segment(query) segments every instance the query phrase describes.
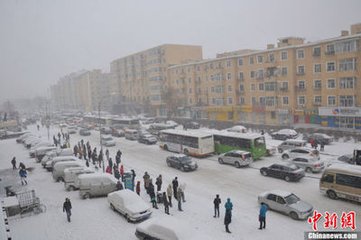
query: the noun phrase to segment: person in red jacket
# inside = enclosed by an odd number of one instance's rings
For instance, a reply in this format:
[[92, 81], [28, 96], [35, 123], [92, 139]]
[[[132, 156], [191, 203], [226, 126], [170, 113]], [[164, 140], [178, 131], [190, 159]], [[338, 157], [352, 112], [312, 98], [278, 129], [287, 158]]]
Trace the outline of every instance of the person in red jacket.
[[124, 174], [124, 168], [122, 164], [120, 167], [120, 173], [122, 180], [123, 182], [124, 180], [123, 178]]
[[140, 194], [140, 181], [137, 181], [136, 188], [136, 192], [139, 196]]

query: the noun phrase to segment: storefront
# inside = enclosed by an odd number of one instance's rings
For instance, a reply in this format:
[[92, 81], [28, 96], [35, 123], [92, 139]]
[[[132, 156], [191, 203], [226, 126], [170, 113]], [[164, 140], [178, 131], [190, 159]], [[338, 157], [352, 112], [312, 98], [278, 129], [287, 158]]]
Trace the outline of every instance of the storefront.
[[357, 129], [361, 129], [361, 108], [353, 107], [320, 107], [319, 110], [319, 115], [321, 118], [321, 125], [329, 127], [342, 128]]

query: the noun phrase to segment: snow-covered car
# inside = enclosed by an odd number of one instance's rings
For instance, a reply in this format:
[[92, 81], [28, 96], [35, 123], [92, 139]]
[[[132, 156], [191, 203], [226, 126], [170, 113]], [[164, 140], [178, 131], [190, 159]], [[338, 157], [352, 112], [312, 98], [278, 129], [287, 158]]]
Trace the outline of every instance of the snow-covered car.
[[175, 155], [168, 156], [166, 160], [166, 162], [169, 167], [173, 167], [181, 170], [182, 171], [190, 171], [195, 170], [199, 167], [198, 166], [195, 160], [188, 156], [183, 154], [173, 154]]
[[332, 141], [333, 143], [333, 137], [330, 136], [326, 134], [322, 133], [314, 133], [308, 136], [307, 137], [307, 141], [311, 143], [313, 141], [318, 144], [322, 144], [327, 145], [331, 144]]
[[230, 128], [226, 129], [226, 131], [230, 132], [245, 133], [247, 132], [247, 128], [241, 125], [236, 125]]
[[286, 150], [292, 149], [298, 147], [305, 147], [307, 144], [308, 143], [304, 140], [292, 139], [288, 139], [283, 142], [277, 147], [279, 153], [281, 153]]
[[80, 161], [77, 157], [73, 156], [58, 156], [60, 157], [55, 157], [51, 160], [46, 162], [45, 167], [48, 171], [52, 171], [55, 164], [59, 162], [70, 161], [77, 161], [81, 162]]
[[76, 179], [79, 175], [83, 174], [87, 174], [94, 173], [94, 170], [84, 167], [69, 167], [71, 168], [66, 168], [64, 171], [64, 186], [67, 191], [69, 191], [79, 189], [79, 187], [76, 183]]
[[230, 164], [231, 164], [238, 168], [239, 168], [242, 166], [247, 166], [254, 161], [253, 160], [251, 153], [246, 151], [236, 150], [232, 150], [222, 154], [218, 157], [218, 162], [221, 164], [225, 164], [223, 163]]
[[320, 159], [319, 151], [315, 149], [304, 147], [300, 147], [302, 148], [297, 148], [291, 149], [284, 151], [282, 155], [282, 159], [294, 158], [299, 157], [310, 156], [318, 160]]
[[153, 144], [157, 143], [157, 138], [154, 136], [150, 134], [142, 134], [144, 135], [140, 135], [138, 139], [138, 142], [148, 144]]
[[345, 155], [340, 156], [336, 159], [334, 159], [330, 160], [327, 164], [327, 168], [328, 167], [334, 164], [355, 164], [355, 160], [354, 159], [353, 154], [347, 154]]
[[32, 133], [24, 133], [23, 135], [19, 136], [16, 140], [17, 143], [23, 143], [25, 139], [31, 136], [36, 136]]
[[117, 180], [114, 176], [107, 173], [91, 173], [89, 174], [82, 174], [77, 177], [75, 181], [75, 185], [79, 186], [79, 193], [80, 197], [84, 199], [92, 197], [101, 196], [107, 196], [108, 194], [117, 190]]
[[35, 151], [35, 157], [39, 160], [37, 161], [41, 161], [44, 156], [45, 156], [47, 152], [53, 151], [57, 149], [57, 147], [53, 146], [41, 146], [43, 147], [38, 147]]
[[268, 209], [283, 213], [287, 215], [296, 220], [301, 219], [307, 219], [309, 215], [311, 215], [313, 210], [313, 206], [307, 202], [303, 201], [294, 194], [286, 191], [277, 190], [273, 190], [262, 193], [258, 196], [258, 204], [265, 203]]
[[277, 163], [271, 165], [267, 167], [263, 167], [260, 169], [260, 173], [264, 176], [269, 176], [271, 177], [283, 179], [288, 182], [291, 181], [298, 181], [305, 176], [305, 171], [299, 167], [294, 164], [290, 163]]
[[281, 130], [271, 133], [271, 137], [274, 139], [281, 140], [292, 139], [298, 137], [298, 133], [295, 130], [291, 129], [281, 129]]
[[48, 152], [45, 155], [41, 160], [41, 163], [44, 168], [46, 164], [46, 163], [51, 160], [55, 157], [60, 156], [72, 156], [73, 154], [73, 149], [69, 148], [64, 148], [66, 149], [59, 149]]
[[67, 128], [67, 132], [70, 134], [76, 134], [77, 132], [77, 127], [75, 126], [70, 126]]
[[42, 141], [41, 140], [39, 137], [29, 137], [31, 138], [27, 138], [24, 142], [24, 146], [29, 149], [33, 146]]
[[112, 133], [112, 129], [108, 127], [101, 127], [100, 130], [102, 134], [111, 134]]
[[298, 157], [290, 159], [288, 161], [303, 169], [307, 172], [314, 172], [312, 173], [320, 172], [325, 168], [325, 164], [324, 161], [322, 161], [311, 156], [305, 156], [301, 157]]
[[124, 130], [115, 128], [112, 128], [112, 132], [111, 135], [115, 137], [124, 137], [125, 135], [125, 134]]
[[30, 157], [35, 157], [36, 151], [37, 149], [45, 147], [51, 147], [55, 146], [53, 144], [49, 142], [44, 142], [42, 141], [38, 143], [33, 145], [30, 149], [29, 153]]
[[139, 195], [132, 191], [127, 189], [121, 190], [109, 193], [107, 199], [110, 205], [113, 210], [118, 212], [126, 218], [128, 222], [135, 222], [143, 220], [149, 218], [152, 213], [151, 209], [148, 203], [143, 200]]
[[136, 228], [135, 236], [136, 235], [138, 239], [144, 240], [148, 239], [161, 240], [189, 240], [208, 239], [212, 239], [202, 236], [198, 233], [187, 223], [177, 218], [169, 216], [162, 216], [160, 217], [152, 218], [145, 221], [139, 224]]
[[62, 162], [58, 162], [54, 165], [52, 173], [54, 181], [58, 182], [59, 181], [64, 181], [64, 170], [71, 167], [83, 167], [83, 163], [80, 161], [64, 161]]
[[186, 129], [198, 129], [200, 128], [200, 124], [197, 122], [192, 121], [190, 122], [186, 122], [183, 124], [183, 128]]
[[113, 136], [107, 135], [102, 135], [101, 138], [101, 144], [107, 147], [116, 146], [116, 143], [112, 137]]
[[90, 136], [91, 134], [90, 130], [83, 128], [79, 130], [79, 135], [82, 136]]

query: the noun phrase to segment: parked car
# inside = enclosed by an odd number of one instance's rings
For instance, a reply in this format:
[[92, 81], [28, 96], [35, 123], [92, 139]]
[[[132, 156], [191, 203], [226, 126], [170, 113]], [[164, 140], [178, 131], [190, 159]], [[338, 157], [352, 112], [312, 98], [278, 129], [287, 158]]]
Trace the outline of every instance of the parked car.
[[79, 130], [79, 135], [84, 136], [90, 136], [91, 134], [90, 130], [83, 128]]
[[260, 169], [260, 173], [264, 176], [268, 176], [283, 179], [287, 181], [298, 181], [305, 176], [305, 171], [297, 166], [291, 163], [281, 163], [279, 164], [273, 164], [268, 167], [263, 167]]
[[197, 122], [192, 121], [190, 122], [186, 122], [183, 124], [183, 128], [186, 129], [198, 129], [200, 128], [200, 124]]
[[227, 152], [220, 155], [218, 159], [218, 162], [221, 164], [225, 164], [223, 163], [230, 164], [231, 164], [238, 168], [242, 166], [247, 166], [254, 161], [253, 160], [251, 153], [250, 153], [246, 151], [237, 150], [233, 150], [228, 152]]
[[138, 239], [143, 240], [193, 240], [205, 239], [209, 239], [211, 238], [206, 238], [200, 234], [193, 230], [189, 224], [174, 217], [168, 216], [160, 216], [162, 217], [157, 217], [149, 219], [139, 224], [136, 228], [135, 234]]
[[101, 138], [101, 144], [107, 147], [116, 146], [116, 143], [112, 137], [113, 136], [107, 135], [102, 135]]
[[301, 148], [297, 148], [286, 150], [282, 155], [282, 159], [294, 158], [298, 157], [311, 156], [318, 160], [320, 159], [319, 152], [318, 150], [310, 148], [303, 147]]
[[183, 154], [176, 154], [167, 157], [166, 162], [169, 167], [173, 167], [181, 170], [182, 171], [187, 171], [196, 170], [198, 167], [197, 162], [196, 164], [195, 160], [188, 156]]
[[66, 149], [59, 149], [48, 152], [45, 155], [41, 160], [41, 163], [44, 168], [46, 164], [46, 163], [54, 158], [54, 157], [59, 156], [72, 156], [73, 154], [73, 149], [69, 148], [64, 148]]
[[112, 132], [111, 135], [115, 137], [124, 137], [125, 135], [125, 134], [124, 130], [115, 128], [112, 128]]
[[46, 154], [48, 152], [52, 151], [57, 150], [57, 147], [53, 146], [42, 146], [44, 147], [40, 147], [35, 150], [35, 157], [39, 160], [37, 161], [41, 161], [41, 160]]
[[76, 178], [76, 185], [79, 186], [79, 193], [80, 197], [84, 199], [92, 197], [101, 196], [106, 196], [110, 193], [117, 190], [116, 183], [117, 185], [117, 179], [113, 176], [107, 173], [92, 173], [88, 174], [82, 174]]
[[118, 212], [126, 218], [128, 222], [134, 222], [143, 220], [149, 218], [152, 213], [151, 209], [148, 203], [143, 200], [139, 195], [132, 191], [127, 189], [116, 191], [108, 194], [107, 199], [110, 205], [113, 210]]
[[258, 202], [259, 204], [263, 203], [267, 205], [268, 209], [283, 213], [287, 215], [296, 220], [301, 219], [306, 219], [312, 214], [313, 210], [313, 206], [310, 204], [302, 200], [294, 194], [286, 191], [273, 190], [262, 193], [258, 196]]
[[271, 133], [271, 137], [274, 139], [280, 140], [293, 139], [297, 137], [298, 137], [298, 133], [295, 130], [291, 129], [281, 129], [281, 130]]
[[49, 142], [44, 142], [42, 141], [38, 143], [31, 147], [29, 153], [30, 157], [36, 157], [36, 153], [37, 149], [39, 149], [45, 147], [54, 147], [54, 145], [53, 144]]
[[101, 127], [100, 130], [102, 134], [111, 134], [112, 133], [112, 129], [108, 127]]
[[230, 132], [245, 133], [247, 132], [247, 128], [241, 125], [236, 125], [230, 128], [226, 129], [226, 131]]
[[55, 157], [51, 160], [46, 162], [45, 167], [48, 171], [53, 171], [53, 168], [55, 164], [59, 162], [70, 161], [76, 161], [80, 162], [79, 158], [78, 158], [74, 156], [58, 156], [60, 157]]
[[67, 129], [67, 130], [69, 134], [73, 134], [77, 133], [77, 127], [75, 126], [69, 126]]
[[58, 182], [59, 181], [64, 181], [64, 170], [71, 167], [82, 167], [83, 165], [81, 161], [65, 161], [61, 162], [57, 162], [53, 167], [53, 169], [52, 173], [54, 181]]
[[312, 173], [320, 172], [325, 168], [325, 164], [323, 161], [315, 159], [315, 158], [311, 156], [305, 156], [303, 157], [298, 157], [290, 159], [289, 158], [289, 162], [290, 162], [303, 169], [307, 172], [314, 172]]
[[143, 134], [145, 135], [140, 135], [138, 139], [138, 142], [148, 144], [153, 144], [157, 143], [157, 138], [154, 136], [150, 134]]
[[313, 140], [316, 141], [314, 142], [318, 144], [321, 145], [319, 144], [329, 145], [332, 141], [333, 143], [333, 138], [330, 136], [326, 134], [320, 133], [314, 133], [312, 134], [307, 137], [307, 141], [310, 142]]
[[66, 168], [64, 171], [64, 186], [67, 191], [69, 191], [79, 189], [79, 187], [75, 182], [76, 179], [79, 175], [84, 174], [94, 173], [94, 170], [84, 167], [69, 167], [71, 168]]
[[289, 139], [288, 139], [283, 142], [277, 147], [279, 153], [281, 153], [286, 150], [292, 149], [298, 147], [305, 147], [307, 143], [305, 140]]

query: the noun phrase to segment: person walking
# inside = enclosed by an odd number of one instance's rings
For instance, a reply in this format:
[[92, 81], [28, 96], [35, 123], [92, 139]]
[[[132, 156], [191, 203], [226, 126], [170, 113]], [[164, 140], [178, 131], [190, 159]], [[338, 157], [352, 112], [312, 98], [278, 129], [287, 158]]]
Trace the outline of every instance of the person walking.
[[320, 151], [324, 151], [325, 143], [322, 141], [321, 140], [320, 147]]
[[12, 161], [11, 159], [11, 165], [12, 163], [13, 170], [17, 169], [16, 164], [16, 157], [13, 157]]
[[152, 206], [154, 208], [158, 209], [156, 198], [154, 187], [153, 182], [152, 184], [152, 180], [151, 179], [147, 190], [151, 200]]
[[136, 190], [136, 192], [139, 196], [140, 194], [140, 181], [137, 181]]
[[148, 171], [146, 171], [143, 176], [144, 183], [144, 187], [147, 191], [149, 185], [150, 175], [146, 172]]
[[169, 202], [168, 200], [169, 203], [169, 206], [172, 207], [172, 197], [173, 191], [172, 184], [169, 184], [167, 188], [167, 194]]
[[120, 173], [122, 181], [123, 183], [124, 181], [124, 168], [122, 164], [120, 167]]
[[162, 175], [160, 175], [156, 178], [157, 192], [160, 192], [162, 184]]
[[181, 197], [182, 199], [181, 195], [182, 197], [182, 190], [183, 189], [179, 188], [177, 190], [177, 198], [176, 198], [178, 202], [178, 209], [179, 211], [183, 211], [182, 208], [182, 202]]
[[163, 192], [163, 201], [165, 212], [165, 213], [169, 215], [169, 203], [167, 197], [166, 192]]
[[63, 212], [66, 212], [68, 222], [71, 222], [70, 216], [71, 218], [71, 212], [72, 206], [69, 198], [66, 198], [64, 203], [63, 204]]
[[259, 215], [259, 219], [260, 225], [259, 230], [265, 229], [266, 227], [266, 213], [268, 209], [266, 204], [265, 203], [261, 203]]
[[180, 184], [179, 188], [181, 189], [181, 198], [182, 202], [186, 202], [185, 197], [185, 183], [181, 183], [183, 184]]
[[224, 221], [225, 226], [226, 230], [227, 233], [231, 233], [231, 231], [229, 229], [229, 224], [231, 223], [232, 213], [233, 205], [230, 199], [231, 198], [228, 198], [226, 203], [225, 204], [225, 209], [226, 211]]
[[108, 161], [109, 161], [109, 150], [107, 148], [105, 154]]
[[27, 181], [26, 180], [27, 176], [27, 172], [25, 168], [20, 168], [19, 173], [19, 175], [21, 179], [21, 184], [23, 185], [27, 185]]
[[132, 177], [132, 191], [134, 191], [135, 183], [135, 179], [136, 175], [134, 169], [131, 169]]
[[120, 178], [120, 174], [118, 169], [116, 165], [115, 164], [113, 168], [114, 172], [114, 176], [118, 181]]
[[178, 180], [176, 176], [175, 178], [172, 182], [173, 191], [174, 195], [174, 198], [177, 199], [177, 195], [178, 185]]
[[26, 169], [26, 167], [24, 163], [22, 162], [19, 163], [19, 168], [22, 169]]
[[219, 210], [219, 206], [221, 203], [221, 199], [219, 198], [219, 194], [216, 194], [216, 197], [213, 202], [214, 204], [214, 218], [218, 217], [218, 219], [220, 215]]
[[113, 162], [112, 158], [108, 158], [108, 165], [112, 170], [113, 166]]

